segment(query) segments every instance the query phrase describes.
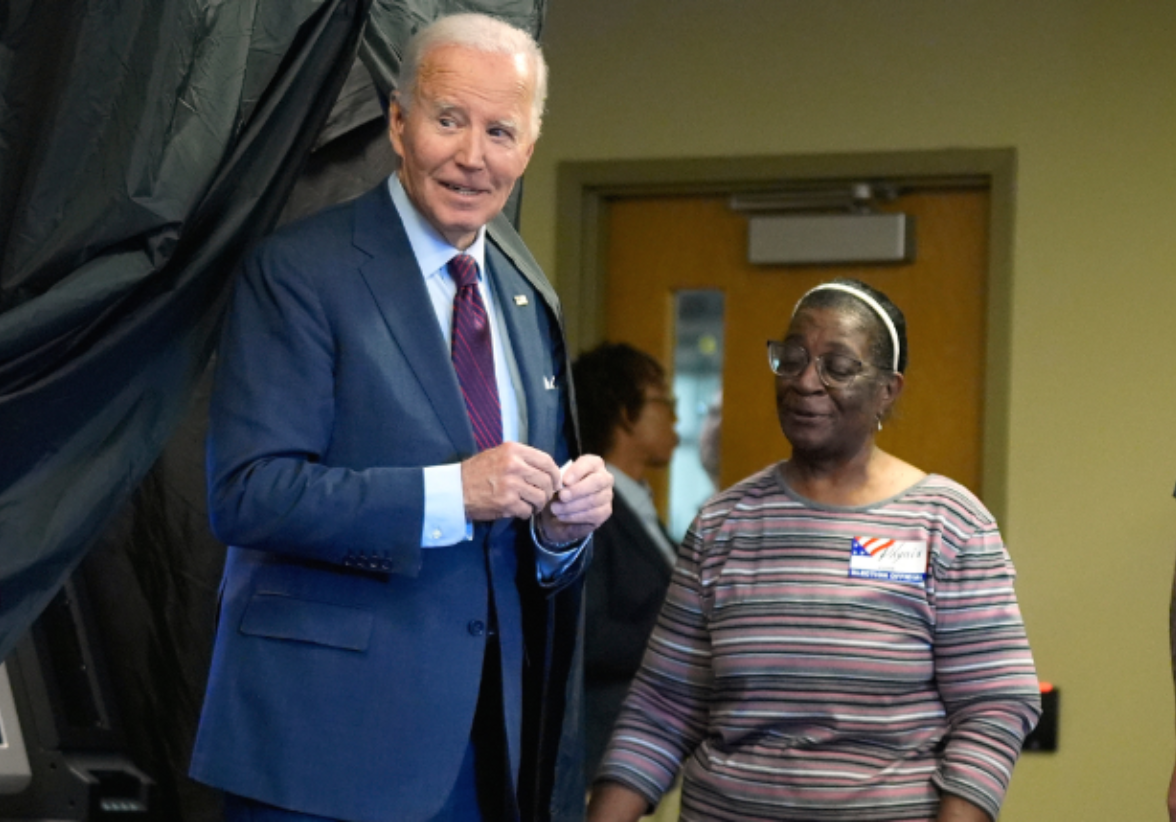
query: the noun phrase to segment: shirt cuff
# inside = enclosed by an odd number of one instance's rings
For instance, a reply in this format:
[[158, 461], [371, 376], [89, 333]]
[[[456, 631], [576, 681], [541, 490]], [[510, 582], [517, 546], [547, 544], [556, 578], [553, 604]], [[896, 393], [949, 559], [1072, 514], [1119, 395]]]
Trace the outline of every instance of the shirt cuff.
[[591, 536], [562, 545], [545, 545], [540, 538], [535, 517], [532, 516], [530, 525], [532, 538], [536, 549], [535, 557], [538, 582], [541, 586], [550, 587], [559, 584], [561, 580], [576, 564], [591, 540]]
[[421, 548], [434, 548], [451, 546], [472, 538], [474, 526], [465, 519], [460, 463], [440, 466], [431, 466], [423, 468], [425, 501], [421, 543]]

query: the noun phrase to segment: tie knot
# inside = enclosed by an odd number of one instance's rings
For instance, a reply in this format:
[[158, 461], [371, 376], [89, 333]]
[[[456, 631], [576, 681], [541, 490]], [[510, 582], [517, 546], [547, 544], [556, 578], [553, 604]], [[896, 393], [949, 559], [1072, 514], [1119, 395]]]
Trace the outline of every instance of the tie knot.
[[448, 264], [448, 271], [459, 288], [477, 284], [477, 263], [474, 257], [466, 254], [458, 254], [451, 259]]

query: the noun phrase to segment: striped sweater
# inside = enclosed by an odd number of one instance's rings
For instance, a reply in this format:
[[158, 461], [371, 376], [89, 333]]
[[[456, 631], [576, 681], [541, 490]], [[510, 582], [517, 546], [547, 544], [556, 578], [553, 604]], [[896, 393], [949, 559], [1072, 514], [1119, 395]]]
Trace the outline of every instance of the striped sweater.
[[[1014, 571], [993, 518], [973, 494], [948, 478], [932, 475], [894, 498], [862, 508], [824, 506], [802, 499], [787, 487], [776, 465], [715, 496], [700, 512], [683, 543], [668, 596], [596, 779], [625, 783], [655, 804], [685, 760], [682, 820], [867, 820], [871, 822], [925, 822], [936, 817], [939, 791], [958, 794], [996, 817], [1022, 743], [1040, 712], [1038, 683], [1013, 587]], [[914, 577], [874, 571], [869, 546], [893, 542], [925, 558]]]

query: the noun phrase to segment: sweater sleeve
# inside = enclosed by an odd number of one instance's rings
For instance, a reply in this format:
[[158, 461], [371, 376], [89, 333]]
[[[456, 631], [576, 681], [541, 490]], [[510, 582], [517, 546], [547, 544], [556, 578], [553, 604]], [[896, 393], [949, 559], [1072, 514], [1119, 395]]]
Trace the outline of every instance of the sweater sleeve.
[[934, 783], [942, 791], [963, 797], [996, 819], [1024, 739], [1040, 716], [1040, 693], [1034, 665], [1014, 590], [1014, 569], [994, 522], [988, 519], [953, 545], [946, 544], [934, 564], [936, 617], [934, 661], [936, 682], [950, 722], [946, 745]]
[[705, 613], [704, 590], [701, 578], [703, 539], [700, 534], [700, 521], [696, 521], [686, 536], [658, 621], [649, 641], [642, 663], [616, 722], [597, 780], [621, 783], [642, 795], [653, 806], [672, 784], [680, 766], [705, 737], [713, 683], [710, 636]]

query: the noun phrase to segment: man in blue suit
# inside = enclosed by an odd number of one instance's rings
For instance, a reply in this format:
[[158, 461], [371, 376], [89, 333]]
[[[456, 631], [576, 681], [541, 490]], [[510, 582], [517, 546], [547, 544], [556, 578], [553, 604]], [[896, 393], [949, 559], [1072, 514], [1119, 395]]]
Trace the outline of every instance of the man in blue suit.
[[229, 546], [212, 668], [192, 764], [193, 777], [226, 791], [226, 816], [232, 822], [548, 819], [557, 763], [568, 773], [578, 768], [560, 744], [578, 627], [580, 584], [591, 532], [609, 516], [613, 481], [598, 456], [576, 456], [568, 364], [557, 297], [500, 211], [531, 156], [543, 111], [547, 72], [539, 49], [527, 34], [481, 15], [455, 15], [418, 32], [406, 51], [399, 92], [389, 111], [390, 138], [402, 164], [396, 175], [366, 195], [278, 231], [246, 259], [226, 327], [210, 413], [209, 496], [213, 529]]

